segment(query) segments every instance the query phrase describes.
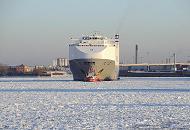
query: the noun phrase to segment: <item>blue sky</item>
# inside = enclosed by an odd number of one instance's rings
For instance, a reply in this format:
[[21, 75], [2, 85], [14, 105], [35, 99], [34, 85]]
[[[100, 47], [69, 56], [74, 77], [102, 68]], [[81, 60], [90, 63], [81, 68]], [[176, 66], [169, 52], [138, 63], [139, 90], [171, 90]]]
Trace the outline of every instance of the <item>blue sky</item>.
[[51, 64], [52, 60], [58, 57], [68, 57], [68, 44], [71, 37], [79, 37], [83, 34], [88, 34], [96, 31], [100, 32], [106, 36], [111, 37], [116, 33], [119, 32], [120, 36], [120, 58], [121, 62], [134, 63], [134, 52], [135, 44], [139, 44], [139, 62], [159, 63], [164, 62], [167, 58], [171, 58], [172, 54], [175, 52], [177, 56], [177, 61], [185, 62], [185, 61], [190, 60], [190, 0], [29, 0], [0, 0], [0, 63], [15, 65], [23, 63], [33, 65], [46, 64]]

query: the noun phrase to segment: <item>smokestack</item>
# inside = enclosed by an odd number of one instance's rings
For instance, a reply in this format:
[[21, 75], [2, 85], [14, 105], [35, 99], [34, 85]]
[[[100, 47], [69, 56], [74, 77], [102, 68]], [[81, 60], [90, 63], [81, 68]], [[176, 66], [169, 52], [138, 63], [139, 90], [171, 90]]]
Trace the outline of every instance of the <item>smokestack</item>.
[[174, 71], [178, 70], [176, 68], [176, 54], [175, 53], [173, 54], [174, 60]]
[[138, 45], [136, 43], [135, 50], [135, 64], [139, 63], [138, 62]]

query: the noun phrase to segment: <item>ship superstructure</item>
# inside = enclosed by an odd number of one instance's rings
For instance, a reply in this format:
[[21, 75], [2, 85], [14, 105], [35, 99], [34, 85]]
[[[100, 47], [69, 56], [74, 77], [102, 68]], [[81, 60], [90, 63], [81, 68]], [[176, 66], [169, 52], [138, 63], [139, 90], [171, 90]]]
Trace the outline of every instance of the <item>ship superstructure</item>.
[[73, 79], [75, 80], [84, 81], [94, 81], [101, 80], [99, 81], [106, 80], [114, 80], [118, 79], [119, 67], [119, 35], [117, 34], [114, 39], [110, 39], [106, 37], [104, 37], [100, 35], [95, 34], [88, 36], [84, 36], [80, 39], [75, 40], [74, 43], [69, 44], [69, 58], [70, 68], [73, 75]]

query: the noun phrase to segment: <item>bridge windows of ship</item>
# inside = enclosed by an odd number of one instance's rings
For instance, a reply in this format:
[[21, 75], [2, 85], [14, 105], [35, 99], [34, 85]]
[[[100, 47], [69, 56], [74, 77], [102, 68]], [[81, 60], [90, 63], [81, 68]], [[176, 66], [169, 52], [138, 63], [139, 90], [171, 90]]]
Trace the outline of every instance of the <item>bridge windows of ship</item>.
[[[78, 46], [94, 46], [98, 47], [107, 46], [105, 45], [95, 45], [89, 44], [91, 45], [75, 45]], [[68, 45], [71, 46], [73, 45]]]
[[98, 40], [103, 40], [105, 38], [101, 37], [82, 37], [82, 40], [93, 40], [91, 39], [95, 40], [100, 39]]

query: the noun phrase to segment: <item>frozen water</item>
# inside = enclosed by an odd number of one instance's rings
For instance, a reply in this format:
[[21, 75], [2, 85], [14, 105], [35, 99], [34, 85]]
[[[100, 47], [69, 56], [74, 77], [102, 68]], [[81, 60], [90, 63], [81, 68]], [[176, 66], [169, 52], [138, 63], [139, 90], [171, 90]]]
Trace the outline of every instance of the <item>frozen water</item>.
[[72, 81], [72, 76], [66, 76], [64, 77], [57, 78], [44, 77], [22, 78], [18, 77], [10, 78], [0, 78], [0, 129], [77, 129], [92, 129], [96, 130], [103, 129], [101, 130], [110, 129], [133, 129], [146, 128], [151, 129], [155, 128], [166, 129], [190, 129], [190, 78], [122, 78], [118, 81], [109, 81], [92, 83], [86, 82]]

